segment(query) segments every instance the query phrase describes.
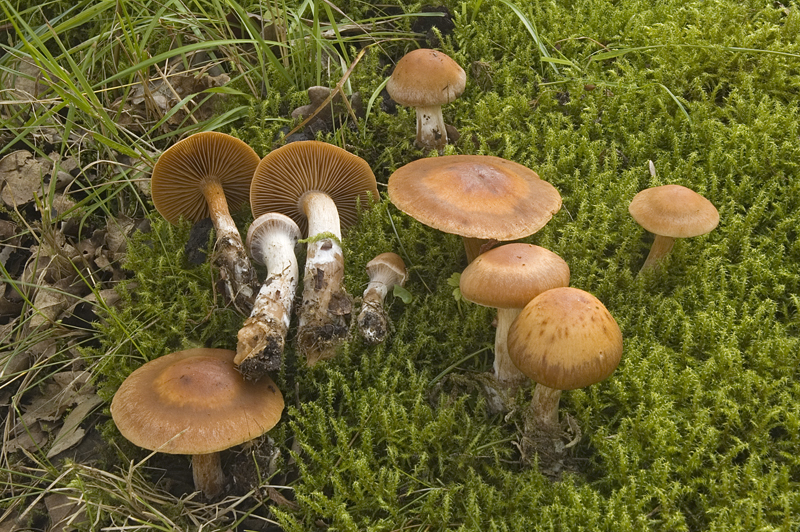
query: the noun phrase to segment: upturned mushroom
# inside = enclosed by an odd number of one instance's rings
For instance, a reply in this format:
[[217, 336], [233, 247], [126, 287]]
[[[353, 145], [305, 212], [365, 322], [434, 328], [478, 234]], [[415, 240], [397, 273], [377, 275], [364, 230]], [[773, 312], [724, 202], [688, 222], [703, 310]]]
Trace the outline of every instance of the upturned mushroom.
[[466, 80], [466, 73], [454, 60], [442, 52], [429, 49], [419, 49], [408, 53], [399, 60], [386, 86], [387, 93], [399, 104], [415, 108], [417, 121], [416, 144], [425, 149], [435, 149], [441, 152], [447, 144], [448, 139], [441, 107], [455, 100], [464, 91]]
[[290, 323], [291, 312], [299, 278], [298, 264], [294, 249], [300, 235], [300, 229], [292, 219], [279, 213], [267, 213], [256, 218], [249, 228], [246, 243], [251, 255], [256, 262], [266, 265], [268, 274], [256, 297], [251, 314], [238, 333], [237, 354], [234, 361], [247, 380], [258, 380], [268, 372], [279, 371], [281, 364], [286, 336]]
[[477, 257], [482, 246], [489, 240], [508, 241], [526, 237], [538, 231], [560, 210], [562, 202], [559, 192], [549, 183], [540, 179], [536, 172], [518, 163], [494, 156], [455, 155], [420, 159], [398, 169], [389, 177], [388, 194], [393, 204], [402, 211], [426, 225], [445, 232], [462, 236], [469, 263]]
[[463, 272], [460, 278], [460, 294], [467, 300], [484, 306], [497, 308], [497, 323], [495, 343], [494, 376], [506, 389], [516, 390], [528, 377], [515, 366], [509, 355], [507, 341], [509, 328], [514, 320], [531, 300], [546, 290], [568, 286], [570, 278], [570, 268], [563, 259], [551, 251], [535, 245], [520, 243], [511, 243], [494, 248], [478, 256]]
[[671, 251], [677, 238], [684, 238], [698, 236], [708, 233], [717, 227], [719, 220], [719, 213], [712, 203], [701, 195], [685, 187], [673, 184], [646, 189], [635, 195], [629, 206], [629, 212], [637, 223], [656, 235], [650, 251], [641, 271], [655, 268]]
[[249, 261], [238, 230], [229, 213], [247, 201], [252, 176], [260, 160], [255, 151], [242, 141], [226, 134], [215, 132], [202, 132], [190, 136], [173, 145], [160, 156], [153, 169], [151, 180], [151, 190], [153, 202], [159, 213], [168, 221], [175, 224], [183, 217], [195, 223], [210, 216], [216, 232], [214, 263], [219, 267], [220, 275], [225, 287], [225, 295], [244, 315], [250, 312], [258, 284], [255, 273]]
[[388, 333], [389, 320], [383, 305], [386, 295], [395, 285], [403, 286], [407, 278], [407, 272], [402, 258], [395, 253], [387, 252], [377, 256], [367, 263], [366, 268], [368, 274], [369, 282], [363, 294], [362, 305], [357, 321], [359, 331], [364, 339], [368, 344], [375, 345], [384, 341]]
[[375, 177], [366, 161], [334, 145], [316, 141], [302, 141], [288, 144], [271, 152], [263, 158], [254, 174], [250, 195], [251, 206], [255, 217], [267, 212], [279, 212], [292, 218], [307, 235], [307, 249], [303, 281], [303, 292], [297, 336], [298, 347], [305, 356], [308, 365], [312, 366], [320, 360], [333, 357], [337, 346], [346, 338], [352, 306], [351, 300], [343, 288], [344, 258], [341, 246], [342, 230], [357, 222], [359, 200], [362, 206], [379, 197]]
[[150, 361], [131, 373], [116, 392], [111, 405], [111, 414], [121, 434], [133, 443], [146, 449], [165, 453], [191, 455], [195, 487], [208, 498], [214, 498], [222, 492], [226, 480], [221, 465], [220, 452], [258, 437], [274, 427], [280, 419], [284, 404], [282, 395], [273, 382], [267, 377], [257, 384], [245, 381], [233, 364], [235, 353], [229, 350], [200, 348], [175, 352]]
[[545, 291], [529, 302], [511, 325], [508, 336], [509, 355], [514, 364], [526, 375], [537, 383], [525, 424], [527, 430], [552, 434], [558, 430], [558, 407], [562, 391], [586, 387], [606, 379], [618, 366], [622, 353], [622, 334], [616, 322], [604, 305], [594, 296], [582, 290], [568, 287], [562, 287]]

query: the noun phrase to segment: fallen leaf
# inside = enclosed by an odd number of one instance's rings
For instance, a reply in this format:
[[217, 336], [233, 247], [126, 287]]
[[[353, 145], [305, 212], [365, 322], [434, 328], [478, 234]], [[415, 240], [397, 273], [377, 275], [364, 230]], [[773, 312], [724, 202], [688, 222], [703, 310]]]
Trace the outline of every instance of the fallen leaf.
[[33, 201], [35, 192], [42, 189], [48, 169], [27, 150], [17, 150], [0, 159], [0, 184], [2, 201], [7, 207], [15, 208]]
[[56, 436], [54, 443], [47, 453], [47, 458], [52, 458], [62, 452], [76, 445], [82, 441], [85, 435], [85, 430], [79, 426], [93, 410], [104, 401], [96, 395], [91, 395], [83, 396], [74, 409], [66, 417], [61, 428]]

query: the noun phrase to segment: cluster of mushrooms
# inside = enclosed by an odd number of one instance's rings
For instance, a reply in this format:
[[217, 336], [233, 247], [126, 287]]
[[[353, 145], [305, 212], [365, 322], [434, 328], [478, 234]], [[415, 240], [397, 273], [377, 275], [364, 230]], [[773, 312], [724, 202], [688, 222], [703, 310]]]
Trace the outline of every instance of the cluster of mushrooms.
[[[223, 133], [203, 132], [180, 141], [161, 155], [152, 173], [152, 196], [156, 209], [172, 224], [183, 218], [196, 222], [210, 216], [217, 234], [213, 258], [227, 300], [248, 317], [238, 334], [236, 350], [194, 349], [172, 353], [149, 362], [130, 374], [113, 399], [111, 413], [121, 433], [135, 444], [156, 451], [192, 455], [195, 487], [210, 499], [222, 493], [225, 483], [218, 452], [262, 435], [279, 421], [284, 405], [282, 395], [267, 373], [279, 371], [300, 277], [295, 244], [307, 243], [296, 343], [308, 366], [332, 357], [348, 334], [353, 301], [342, 287], [344, 260], [341, 244], [342, 231], [357, 221], [357, 208], [378, 198], [375, 176], [366, 161], [338, 147], [318, 141], [301, 141], [285, 145], [260, 158], [246, 143]], [[524, 243], [495, 244], [526, 238], [541, 229], [561, 207], [561, 195], [528, 167], [493, 156], [453, 155], [419, 159], [396, 170], [388, 180], [388, 195], [394, 206], [427, 226], [462, 236], [469, 264], [460, 277], [461, 295], [469, 301], [498, 309], [493, 378], [507, 397], [530, 378], [537, 383], [524, 425], [544, 435], [558, 432], [558, 405], [562, 391], [585, 387], [609, 377], [622, 355], [622, 332], [605, 306], [591, 294], [569, 286], [570, 271], [566, 262], [550, 250]], [[441, 151], [448, 140], [440, 106], [454, 100], [464, 89], [466, 73], [442, 52], [424, 49], [411, 52], [399, 61], [386, 89], [399, 104], [417, 107], [417, 145]], [[684, 187], [669, 185], [641, 191], [632, 201], [629, 210], [638, 223], [658, 235], [643, 269], [655, 268], [672, 247], [674, 239], [703, 234], [715, 228], [720, 217], [707, 199]], [[390, 326], [382, 303], [391, 287], [405, 283], [406, 268], [399, 255], [387, 251], [368, 263], [369, 281], [356, 322], [362, 337], [369, 345], [384, 341]], [[249, 199], [254, 218], [244, 243], [229, 213]], [[249, 257], [266, 266], [267, 278], [260, 284]]]

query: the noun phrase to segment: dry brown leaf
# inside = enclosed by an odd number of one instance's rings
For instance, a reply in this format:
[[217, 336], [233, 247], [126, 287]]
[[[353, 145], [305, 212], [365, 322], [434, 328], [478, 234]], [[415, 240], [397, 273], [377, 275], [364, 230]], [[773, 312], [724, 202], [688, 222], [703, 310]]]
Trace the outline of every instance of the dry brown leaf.
[[47, 454], [47, 458], [52, 458], [64, 451], [76, 445], [82, 441], [85, 435], [85, 431], [80, 425], [93, 410], [104, 402], [96, 394], [82, 396], [76, 407], [70, 412], [64, 420], [63, 424], [57, 435], [53, 444]]
[[76, 527], [72, 524], [85, 523], [86, 515], [83, 506], [61, 493], [54, 493], [44, 498], [45, 505], [50, 519], [50, 526], [47, 532], [62, 532], [76, 530]]
[[7, 207], [15, 208], [33, 201], [35, 192], [41, 190], [43, 184], [47, 181], [46, 176], [49, 170], [27, 150], [18, 150], [7, 155], [0, 160], [0, 184], [2, 201]]

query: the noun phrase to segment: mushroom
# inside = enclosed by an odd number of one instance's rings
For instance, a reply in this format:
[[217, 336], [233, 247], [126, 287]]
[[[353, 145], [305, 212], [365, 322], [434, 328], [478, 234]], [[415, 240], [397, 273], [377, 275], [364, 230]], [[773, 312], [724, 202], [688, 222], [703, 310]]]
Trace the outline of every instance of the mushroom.
[[568, 287], [560, 287], [545, 291], [530, 301], [511, 325], [508, 335], [508, 346], [510, 358], [519, 370], [537, 383], [526, 422], [526, 428], [551, 434], [558, 429], [558, 406], [562, 390], [570, 390], [589, 386], [605, 379], [616, 369], [622, 355], [622, 334], [616, 322], [604, 305], [594, 296], [582, 290]]
[[249, 228], [246, 242], [251, 255], [256, 262], [266, 265], [268, 274], [256, 297], [251, 314], [238, 333], [237, 355], [234, 361], [247, 380], [258, 380], [267, 372], [280, 370], [286, 335], [289, 327], [292, 306], [299, 279], [298, 263], [293, 249], [301, 235], [299, 226], [290, 217], [277, 213], [267, 213], [256, 218]]
[[529, 236], [543, 227], [561, 207], [561, 196], [551, 184], [540, 179], [535, 172], [520, 164], [493, 156], [453, 155], [422, 159], [406, 164], [391, 175], [388, 182], [388, 193], [391, 201], [399, 209], [426, 225], [445, 232], [462, 235], [469, 263], [479, 255], [482, 245], [490, 239], [509, 241]]
[[174, 225], [183, 217], [195, 223], [210, 216], [216, 231], [214, 262], [220, 269], [220, 276], [225, 284], [225, 295], [242, 313], [249, 314], [257, 287], [257, 280], [244, 248], [239, 232], [230, 214], [230, 210], [234, 210], [247, 201], [250, 184], [254, 172], [259, 162], [259, 156], [246, 143], [229, 135], [216, 132], [202, 132], [190, 136], [173, 145], [160, 156], [153, 169], [151, 181], [151, 190], [153, 202], [159, 213]]
[[231, 350], [198, 348], [175, 352], [150, 361], [131, 373], [116, 392], [111, 405], [111, 415], [121, 434], [136, 445], [150, 450], [172, 454], [192, 454], [192, 465], [195, 487], [210, 499], [220, 494], [224, 486], [225, 476], [221, 468], [220, 451], [256, 438], [271, 429], [279, 421], [284, 405], [282, 394], [267, 376], [257, 384], [245, 381], [233, 364], [235, 353]]
[[376, 180], [366, 161], [336, 146], [318, 141], [301, 141], [288, 144], [271, 152], [263, 158], [254, 174], [250, 194], [251, 206], [255, 217], [267, 212], [279, 212], [292, 218], [307, 235], [308, 242], [303, 282], [303, 293], [297, 337], [298, 345], [310, 367], [320, 360], [333, 357], [337, 346], [346, 338], [352, 305], [349, 297], [342, 287], [344, 260], [341, 245], [342, 229], [353, 225], [357, 219], [359, 200], [363, 206], [369, 201], [378, 197]]
[[708, 233], [718, 226], [720, 214], [711, 202], [699, 194], [685, 187], [673, 184], [646, 189], [636, 194], [629, 206], [629, 212], [637, 223], [656, 235], [650, 251], [641, 271], [655, 268], [662, 259], [669, 254], [673, 247], [676, 238], [682, 238], [698, 236]]
[[366, 268], [368, 274], [369, 282], [363, 294], [362, 307], [357, 320], [359, 330], [363, 338], [368, 344], [375, 345], [384, 341], [388, 332], [388, 317], [383, 305], [384, 300], [389, 290], [396, 285], [403, 286], [407, 278], [407, 272], [402, 258], [397, 253], [387, 252], [377, 256], [367, 263]]
[[417, 120], [416, 144], [425, 149], [435, 149], [441, 152], [447, 143], [447, 133], [442, 113], [441, 106], [455, 100], [465, 89], [466, 75], [463, 69], [452, 59], [444, 53], [429, 49], [419, 49], [410, 52], [400, 59], [386, 85], [386, 89], [393, 100], [402, 105], [415, 108]]
[[508, 351], [507, 339], [510, 326], [526, 304], [541, 293], [549, 289], [568, 286], [570, 277], [569, 266], [560, 256], [544, 248], [530, 244], [514, 243], [494, 248], [482, 254], [467, 266], [460, 277], [460, 294], [467, 300], [484, 306], [497, 308], [497, 323], [495, 343], [494, 376], [504, 387], [514, 390], [526, 380], [527, 376], [518, 369], [511, 360]]

